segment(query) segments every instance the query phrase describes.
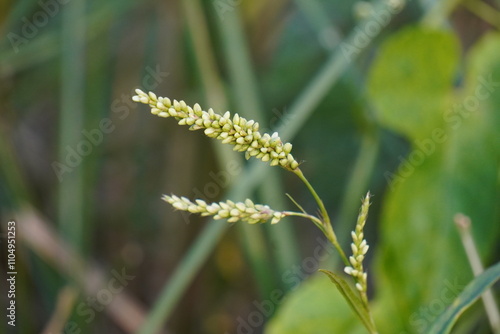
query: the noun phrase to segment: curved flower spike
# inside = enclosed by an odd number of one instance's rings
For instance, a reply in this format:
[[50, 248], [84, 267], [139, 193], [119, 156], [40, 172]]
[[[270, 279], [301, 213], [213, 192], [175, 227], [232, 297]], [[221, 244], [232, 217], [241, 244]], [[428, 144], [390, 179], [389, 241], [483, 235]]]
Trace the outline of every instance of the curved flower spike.
[[267, 205], [254, 204], [250, 199], [246, 199], [245, 202], [235, 202], [228, 200], [223, 202], [207, 204], [204, 200], [197, 199], [194, 203], [185, 197], [163, 195], [162, 199], [171, 204], [176, 209], [190, 212], [200, 214], [203, 216], [213, 216], [214, 219], [227, 219], [227, 221], [231, 223], [239, 221], [245, 221], [251, 224], [264, 223], [270, 219], [272, 224], [278, 223], [286, 215], [282, 212], [273, 210]]
[[160, 117], [172, 117], [176, 119], [180, 125], [188, 125], [190, 130], [195, 130], [204, 129], [205, 135], [220, 140], [225, 144], [230, 144], [234, 146], [234, 150], [245, 153], [245, 158], [255, 157], [265, 162], [270, 162], [271, 166], [279, 165], [284, 168], [293, 171], [297, 169], [299, 164], [291, 154], [292, 147], [292, 143], [283, 143], [276, 132], [271, 135], [267, 133], [261, 134], [259, 131], [259, 124], [252, 120], [247, 120], [236, 113], [233, 117], [229, 111], [222, 115], [215, 113], [212, 108], [205, 112], [197, 103], [192, 107], [188, 106], [184, 101], [171, 100], [168, 98], [158, 97], [152, 92], [146, 93], [136, 88], [137, 95], [132, 97], [133, 101], [148, 104], [151, 108], [151, 113]]

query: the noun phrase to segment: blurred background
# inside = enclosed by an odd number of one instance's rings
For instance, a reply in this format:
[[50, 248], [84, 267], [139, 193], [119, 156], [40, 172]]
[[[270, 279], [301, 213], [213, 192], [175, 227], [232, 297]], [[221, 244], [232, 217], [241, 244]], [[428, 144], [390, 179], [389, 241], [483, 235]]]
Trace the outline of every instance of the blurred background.
[[[263, 131], [278, 131], [283, 139], [293, 143], [294, 156], [302, 162], [301, 168], [325, 202], [342, 245], [348, 250], [361, 199], [368, 190], [374, 195], [365, 234], [370, 247], [367, 263], [371, 298], [381, 333], [424, 333], [452, 299], [473, 276], [452, 219], [459, 211], [472, 219], [472, 231], [485, 267], [500, 261], [499, 189], [500, 125], [500, 1], [443, 0], [359, 2], [311, 0], [278, 1], [210, 0], [162, 1], [5, 0], [0, 3], [2, 37], [0, 47], [0, 197], [2, 310], [9, 305], [7, 221], [16, 222], [16, 327], [9, 326], [2, 311], [1, 333], [364, 333], [353, 314], [328, 280], [315, 273], [319, 267], [343, 271], [337, 255], [329, 248], [313, 224], [289, 217], [276, 225], [232, 225], [174, 211], [160, 196], [169, 193], [212, 201], [249, 198], [281, 210], [296, 210], [284, 193], [288, 193], [311, 213], [317, 213], [314, 201], [298, 178], [282, 169], [244, 158], [217, 142], [168, 120], [151, 115], [147, 107], [130, 101], [136, 88], [222, 112], [228, 110], [259, 122]], [[480, 302], [467, 312], [457, 327], [457, 333], [491, 333]]]

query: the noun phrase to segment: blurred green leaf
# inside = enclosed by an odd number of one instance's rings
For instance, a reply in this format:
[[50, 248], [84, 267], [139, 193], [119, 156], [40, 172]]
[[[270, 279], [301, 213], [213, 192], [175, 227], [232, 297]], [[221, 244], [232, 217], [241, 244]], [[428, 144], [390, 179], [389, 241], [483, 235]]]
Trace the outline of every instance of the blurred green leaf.
[[[380, 244], [376, 256], [378, 302], [385, 307], [385, 314], [390, 314], [391, 321], [381, 320], [380, 332], [389, 331], [426, 332], [433, 321], [462, 289], [464, 284], [473, 279], [452, 221], [458, 211], [472, 217], [474, 234], [478, 234], [480, 254], [490, 254], [499, 234], [497, 202], [499, 193], [497, 178], [498, 174], [499, 153], [498, 136], [500, 99], [494, 93], [495, 87], [483, 83], [500, 78], [498, 55], [500, 51], [499, 39], [490, 37], [477, 44], [471, 52], [467, 62], [465, 88], [459, 92], [448, 109], [443, 107], [438, 114], [434, 128], [426, 128], [430, 123], [414, 124], [415, 128], [421, 125], [428, 131], [411, 133], [402, 128], [398, 130], [416, 139], [408, 156], [398, 158], [402, 162], [395, 173], [386, 172], [390, 190], [386, 196], [381, 221]], [[420, 103], [422, 91], [415, 90], [405, 95], [418, 107], [414, 113], [426, 113], [425, 106]], [[415, 80], [413, 76], [433, 80], [431, 73], [421, 74], [434, 70], [432, 66], [412, 69], [409, 82]], [[402, 54], [416, 52], [408, 44], [406, 48], [401, 50]], [[442, 88], [441, 94], [446, 96], [447, 90]], [[435, 46], [436, 50], [446, 49]]]
[[359, 320], [355, 316], [342, 296], [332, 285], [325, 275], [316, 275], [311, 277], [304, 282], [294, 291], [289, 294], [280, 306], [277, 313], [267, 326], [265, 334], [307, 334], [342, 333], [367, 333]]
[[495, 282], [500, 279], [500, 262], [488, 269], [468, 284], [464, 290], [447, 310], [443, 313], [442, 313], [434, 324], [429, 333], [432, 334], [442, 334], [449, 333], [457, 320], [462, 313], [478, 299], [479, 299], [484, 292]]
[[475, 45], [468, 55], [466, 62], [466, 82], [465, 87], [451, 108], [446, 113], [445, 119], [451, 139], [447, 143], [445, 164], [446, 172], [453, 177], [454, 182], [450, 184], [449, 192], [453, 193], [458, 210], [470, 216], [473, 223], [473, 230], [476, 240], [480, 240], [478, 247], [481, 255], [491, 254], [492, 247], [495, 247], [500, 230], [500, 226], [495, 218], [499, 214], [498, 209], [499, 188], [498, 177], [500, 162], [500, 134], [498, 130], [500, 125], [500, 64], [500, 33], [487, 35]]
[[448, 102], [448, 98], [452, 90], [452, 85], [458, 60], [458, 44], [455, 37], [449, 32], [430, 30], [417, 27], [412, 27], [405, 29], [389, 38], [381, 47], [379, 54], [372, 67], [368, 83], [368, 90], [371, 100], [376, 108], [377, 117], [382, 125], [413, 138], [424, 137], [442, 121], [441, 115]]

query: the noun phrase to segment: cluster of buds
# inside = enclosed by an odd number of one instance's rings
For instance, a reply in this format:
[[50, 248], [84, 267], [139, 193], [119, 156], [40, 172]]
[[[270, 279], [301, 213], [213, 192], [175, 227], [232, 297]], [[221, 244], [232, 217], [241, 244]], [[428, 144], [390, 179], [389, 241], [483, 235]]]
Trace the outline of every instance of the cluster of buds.
[[292, 171], [297, 169], [299, 164], [291, 154], [292, 144], [288, 143], [283, 143], [277, 133], [270, 135], [266, 133], [262, 134], [259, 131], [259, 124], [252, 120], [248, 120], [236, 114], [232, 117], [229, 111], [223, 115], [217, 114], [211, 108], [207, 111], [202, 110], [199, 104], [195, 104], [192, 108], [183, 101], [171, 100], [168, 98], [158, 97], [152, 92], [146, 93], [136, 88], [137, 95], [132, 98], [134, 101], [149, 105], [151, 108], [151, 113], [160, 117], [172, 117], [176, 119], [180, 125], [186, 125], [190, 126], [190, 130], [195, 130], [204, 129], [204, 133], [209, 137], [218, 139], [224, 143], [234, 145], [234, 151], [245, 152], [245, 158], [255, 157], [265, 162], [270, 162], [271, 166], [279, 165], [284, 168]]
[[363, 231], [366, 221], [370, 204], [370, 193], [368, 192], [364, 199], [363, 199], [355, 230], [351, 232], [353, 242], [351, 245], [353, 255], [349, 257], [350, 266], [345, 267], [344, 271], [355, 279], [356, 283], [356, 288], [366, 297], [367, 283], [367, 274], [363, 268], [363, 261], [369, 248], [365, 239]]
[[185, 197], [163, 195], [162, 199], [171, 204], [174, 208], [192, 213], [200, 214], [203, 216], [213, 216], [214, 219], [227, 219], [228, 222], [233, 223], [239, 221], [245, 221], [251, 224], [264, 223], [271, 219], [271, 224], [277, 223], [286, 215], [282, 212], [273, 210], [267, 205], [254, 204], [250, 199], [246, 199], [245, 202], [235, 202], [228, 200], [223, 202], [207, 204], [205, 201], [198, 199], [193, 202]]

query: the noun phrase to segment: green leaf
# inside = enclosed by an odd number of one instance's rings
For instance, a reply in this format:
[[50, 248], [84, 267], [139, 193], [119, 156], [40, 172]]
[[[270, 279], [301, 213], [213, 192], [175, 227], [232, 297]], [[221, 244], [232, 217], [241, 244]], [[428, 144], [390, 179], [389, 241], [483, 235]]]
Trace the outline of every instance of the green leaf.
[[382, 125], [413, 139], [428, 136], [434, 128], [442, 122], [442, 115], [449, 102], [458, 59], [458, 43], [453, 35], [448, 32], [432, 30], [416, 27], [404, 29], [390, 37], [382, 46], [369, 74], [368, 87], [368, 93], [375, 107], [378, 120]]
[[321, 269], [318, 271], [325, 273], [335, 285], [340, 293], [342, 294], [349, 305], [364, 325], [370, 332], [375, 333], [376, 331], [371, 322], [369, 313], [367, 309], [362, 301], [345, 280], [341, 277], [330, 271]]
[[324, 275], [319, 273], [310, 277], [300, 284], [298, 287], [288, 294], [279, 307], [277, 312], [266, 326], [265, 334], [318, 334], [331, 333], [354, 334], [365, 334], [366, 330], [357, 319], [352, 311], [344, 300], [343, 296], [335, 289], [328, 278]]
[[428, 334], [445, 334], [450, 332], [453, 326], [461, 314], [469, 307], [493, 284], [500, 279], [500, 263], [497, 264], [488, 269], [467, 285], [463, 291], [453, 303], [436, 321]]
[[[433, 321], [461, 291], [463, 285], [473, 278], [453, 222], [453, 216], [459, 211], [471, 217], [474, 238], [481, 241], [478, 246], [481, 255], [486, 258], [498, 244], [500, 232], [498, 204], [499, 195], [498, 172], [500, 157], [499, 129], [500, 86], [490, 85], [490, 95], [485, 98], [478, 98], [487, 94], [482, 81], [492, 76], [494, 82], [500, 81], [500, 36], [496, 34], [486, 37], [470, 49], [465, 62], [463, 86], [457, 89], [451, 108], [445, 108], [440, 112], [441, 122], [433, 129], [442, 132], [438, 140], [431, 135], [414, 139], [408, 155], [399, 157], [401, 163], [397, 171], [389, 171], [388, 187], [381, 215], [380, 228], [380, 241], [375, 254], [375, 271], [377, 295], [376, 305], [382, 305], [390, 320], [380, 319], [377, 312], [377, 328], [382, 332], [427, 333]], [[419, 91], [415, 90], [411, 98], [416, 106], [420, 103]], [[477, 97], [479, 102], [477, 108], [468, 108], [467, 103], [475, 102]], [[419, 71], [430, 71], [425, 66]], [[414, 52], [409, 45], [407, 52]]]

